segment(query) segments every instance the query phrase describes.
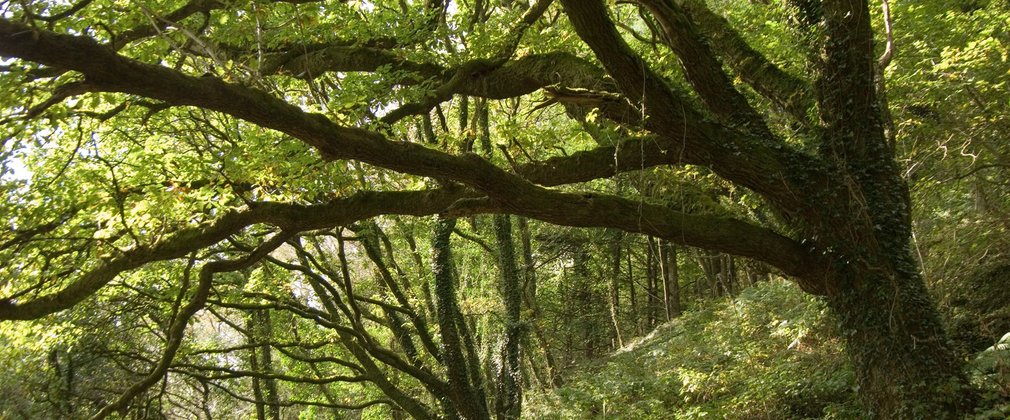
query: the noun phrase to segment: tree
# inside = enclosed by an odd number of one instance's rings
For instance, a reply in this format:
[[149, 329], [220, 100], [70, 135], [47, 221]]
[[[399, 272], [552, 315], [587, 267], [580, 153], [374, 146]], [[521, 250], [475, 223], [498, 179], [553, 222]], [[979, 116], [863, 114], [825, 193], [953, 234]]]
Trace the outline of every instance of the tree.
[[[106, 295], [111, 284], [161, 263], [182, 271], [186, 257], [196, 262], [197, 279], [178, 290], [161, 357], [149, 374], [98, 413], [122, 409], [171, 370], [188, 323], [201, 308], [223, 305], [252, 310], [283, 306], [336, 330], [355, 375], [344, 382], [368, 381], [384, 393], [383, 402], [417, 417], [430, 417], [434, 407], [466, 417], [488, 416], [473, 344], [473, 327], [459, 312], [448, 240], [454, 218], [490, 213], [518, 215], [557, 225], [612, 228], [647, 234], [673, 243], [756, 259], [795, 279], [805, 291], [824, 297], [839, 318], [867, 408], [880, 418], [951, 414], [970, 408], [972, 396], [911, 253], [909, 190], [897, 167], [882, 74], [890, 53], [878, 61], [874, 31], [867, 1], [790, 0], [785, 3], [797, 28], [788, 34], [799, 52], [772, 60], [747, 41], [748, 34], [698, 0], [640, 0], [619, 6], [596, 0], [474, 2], [470, 5], [437, 1], [328, 4], [300, 0], [235, 4], [206, 0], [130, 8], [84, 1], [74, 5], [7, 3], [0, 25], [0, 56], [8, 58], [3, 68], [7, 170], [19, 162], [31, 169], [31, 180], [5, 179], [7, 230], [0, 248], [8, 262], [0, 320], [41, 320]], [[347, 263], [313, 262], [326, 253], [299, 246], [303, 240], [320, 248], [348, 240], [341, 230], [382, 215], [425, 216], [443, 215], [434, 225], [435, 297], [430, 314], [438, 325], [439, 350], [421, 307], [399, 291], [395, 276], [376, 268], [386, 297], [381, 316], [359, 309]], [[715, 203], [685, 202], [692, 194], [660, 196], [604, 194], [592, 186], [626, 172], [692, 167], [753, 195], [770, 217], [741, 217]], [[311, 285], [319, 301], [295, 308], [282, 290], [245, 292], [242, 304], [222, 297], [225, 274], [254, 267], [280, 267]], [[476, 144], [468, 98], [493, 108], [494, 144]], [[386, 367], [405, 373], [433, 395], [431, 402], [407, 392]], [[387, 354], [375, 326], [390, 332], [405, 356]], [[516, 277], [510, 243], [500, 249], [505, 279]], [[506, 238], [507, 219], [495, 219], [500, 246]], [[381, 268], [375, 247], [359, 236], [372, 261]], [[517, 351], [510, 340], [508, 369], [515, 369]], [[296, 260], [273, 256], [291, 248]], [[507, 286], [507, 301], [515, 304], [515, 287]], [[549, 111], [552, 117], [538, 122], [532, 114]], [[461, 130], [450, 130], [446, 121], [459, 121]], [[513, 400], [499, 404], [515, 414]], [[432, 368], [446, 369], [446, 381]]]

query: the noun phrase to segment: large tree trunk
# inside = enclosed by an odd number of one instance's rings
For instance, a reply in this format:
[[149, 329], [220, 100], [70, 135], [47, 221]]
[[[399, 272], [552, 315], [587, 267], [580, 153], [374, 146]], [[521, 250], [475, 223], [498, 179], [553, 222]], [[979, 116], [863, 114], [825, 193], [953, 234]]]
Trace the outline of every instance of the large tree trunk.
[[849, 285], [830, 294], [827, 301], [839, 318], [848, 353], [856, 370], [861, 399], [874, 418], [959, 418], [974, 406], [975, 396], [962, 369], [962, 362], [956, 358], [939, 316], [911, 255], [907, 249], [892, 251], [891, 260], [898, 269], [884, 270], [873, 267], [845, 271]]
[[[865, 0], [794, 1], [801, 10], [816, 72], [813, 86], [817, 102], [816, 159], [770, 153], [765, 166], [745, 169], [739, 163], [708, 165], [716, 173], [764, 196], [810, 251], [808, 271], [795, 276], [806, 291], [825, 296], [840, 320], [860, 384], [860, 396], [876, 418], [956, 417], [964, 414], [971, 407], [972, 395], [908, 250], [910, 203], [907, 186], [896, 168], [894, 154], [884, 135], [880, 98], [875, 90], [876, 61], [870, 11]], [[733, 147], [774, 141], [760, 117], [754, 117], [749, 104], [733, 87], [718, 58], [732, 61], [733, 52], [726, 50], [717, 58], [692, 24], [690, 14], [683, 9], [685, 2], [642, 1], [657, 20], [670, 48], [679, 56], [686, 78], [708, 110], [727, 124], [747, 127]], [[643, 108], [654, 110], [644, 125], [659, 136], [696, 117], [676, 113], [680, 99], [622, 39], [607, 17], [606, 7], [601, 1], [563, 0], [565, 10], [581, 38], [585, 40], [627, 96], [643, 98]], [[732, 150], [711, 153], [714, 158], [733, 156]], [[698, 143], [695, 149], [706, 150], [707, 144]], [[771, 182], [761, 176], [776, 173]]]
[[[806, 290], [826, 297], [841, 321], [868, 408], [880, 418], [955, 417], [970, 407], [973, 398], [908, 250], [910, 203], [881, 123], [885, 98], [876, 94], [874, 36], [866, 0], [790, 0], [800, 10], [811, 59], [813, 86], [793, 80], [755, 52], [736, 47], [713, 52], [733, 30], [700, 30], [703, 1], [639, 0], [657, 22], [649, 28], [678, 56], [684, 78], [696, 96], [669, 85], [669, 73], [659, 74], [624, 39], [608, 16], [608, 1], [562, 0], [562, 4], [578, 34], [592, 50], [623, 96], [641, 116], [630, 123], [653, 134], [647, 143], [658, 145], [656, 153], [639, 146], [641, 164], [700, 165], [735, 185], [761, 196], [778, 214], [780, 223], [764, 227], [716, 215], [686, 214], [656, 205], [595, 193], [576, 194], [543, 188], [608, 176], [628, 168], [618, 149], [601, 149], [606, 166], [595, 166], [590, 158], [601, 153], [579, 154], [578, 160], [557, 159], [588, 172], [522, 171], [521, 164], [514, 175], [484, 160], [444, 153], [411, 142], [389, 142], [383, 133], [339, 124], [268, 94], [214, 77], [193, 77], [171, 68], [131, 60], [89, 37], [55, 33], [4, 18], [0, 19], [0, 56], [25, 58], [50, 68], [80, 72], [87, 83], [75, 83], [53, 96], [59, 101], [72, 92], [115, 92], [152, 98], [168, 106], [194, 106], [231, 115], [304, 141], [328, 160], [348, 159], [419, 176], [443, 179], [474, 189], [486, 211], [510, 212], [575, 226], [615, 227], [658, 236], [714, 251], [759, 258], [796, 277]], [[265, 202], [220, 218], [228, 222], [180, 232], [149, 248], [141, 245], [105, 262], [57, 292], [23, 302], [16, 298], [0, 298], [0, 319], [34, 319], [81, 302], [123, 272], [153, 261], [173, 259], [212, 245], [254, 223], [270, 222], [283, 230], [342, 225], [356, 220], [354, 215], [307, 223], [276, 214], [263, 220]], [[466, 418], [489, 417], [471, 336], [457, 306], [449, 246], [450, 220], [436, 225], [433, 253], [437, 308], [450, 398]], [[794, 123], [807, 131], [780, 139], [734, 85], [738, 78], [753, 86], [754, 91], [798, 115]], [[425, 408], [390, 384], [375, 365], [361, 346], [345, 340], [374, 383], [414, 416], [426, 417]], [[361, 209], [371, 199], [391, 196], [377, 192], [337, 204]], [[477, 72], [459, 72], [460, 78], [489, 82], [480, 76], [502, 69], [483, 68]], [[277, 408], [276, 395], [265, 378], [267, 404]], [[817, 107], [801, 105], [808, 91], [816, 91]], [[766, 71], [742, 71], [741, 61], [767, 67]], [[380, 206], [359, 216], [403, 211]], [[573, 300], [594, 303], [588, 287]], [[444, 21], [446, 1], [432, 1]], [[441, 90], [470, 85], [455, 78]], [[652, 275], [646, 300], [651, 300], [656, 288]], [[271, 372], [269, 356], [257, 368]], [[584, 329], [590, 357], [592, 331]], [[126, 395], [113, 405], [124, 406], [132, 396]], [[809, 112], [817, 112], [818, 122], [808, 120]], [[193, 300], [194, 312], [206, 296]], [[436, 103], [442, 128], [446, 119]], [[300, 215], [305, 209], [283, 208]], [[461, 115], [461, 132], [468, 118]]]
[[885, 138], [880, 107], [882, 92], [877, 92], [873, 77], [880, 72], [875, 56], [869, 10], [866, 2], [832, 0], [823, 2], [820, 12], [824, 31], [820, 49], [823, 59], [819, 64], [818, 98], [821, 123], [824, 129], [820, 153], [828, 167], [827, 193], [811, 196], [816, 207], [804, 217], [814, 228], [813, 237], [825, 238], [817, 246], [830, 262], [825, 264], [828, 302], [840, 319], [849, 354], [857, 372], [861, 397], [875, 418], [954, 418], [969, 413], [975, 398], [952, 348], [911, 254], [911, 203], [907, 184], [898, 171], [892, 147]]

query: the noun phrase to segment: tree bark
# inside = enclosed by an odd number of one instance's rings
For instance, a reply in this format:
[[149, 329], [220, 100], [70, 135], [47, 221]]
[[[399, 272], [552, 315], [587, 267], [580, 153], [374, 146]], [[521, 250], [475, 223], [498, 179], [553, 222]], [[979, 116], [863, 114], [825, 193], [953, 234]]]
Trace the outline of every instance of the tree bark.
[[[747, 187], [763, 196], [809, 246], [811, 271], [795, 276], [803, 290], [825, 296], [846, 332], [847, 350], [855, 364], [862, 400], [876, 418], [954, 418], [969, 412], [974, 396], [947, 340], [938, 316], [910, 256], [910, 204], [907, 185], [901, 177], [884, 134], [874, 80], [876, 66], [871, 16], [865, 1], [827, 0], [805, 3], [803, 23], [818, 30], [808, 32], [819, 52], [812, 57], [817, 67], [815, 88], [820, 128], [817, 155], [809, 160], [783, 148], [781, 140], [752, 130], [759, 139], [749, 140], [740, 132], [732, 146], [751, 149], [746, 153], [753, 166], [746, 167], [733, 163], [720, 164], [719, 159], [732, 159], [733, 150], [719, 151], [709, 145], [685, 144], [685, 149], [710, 152], [710, 168], [721, 177]], [[644, 127], [657, 134], [677, 132], [695, 118], [682, 110], [683, 94], [670, 86], [625, 42], [610, 20], [605, 2], [598, 0], [561, 0], [571, 23], [627, 97], [638, 98], [649, 112]], [[725, 116], [751, 115], [730, 86], [715, 90], [706, 84], [707, 72], [718, 72], [704, 47], [695, 49], [701, 57], [680, 57], [686, 73], [699, 93], [712, 112]], [[666, 36], [693, 44], [690, 28], [668, 24], [674, 20], [666, 19]], [[666, 8], [667, 18], [678, 11], [676, 2], [647, 2], [652, 5]], [[688, 47], [673, 45], [674, 52], [683, 53]]]
[[[68, 281], [66, 288], [32, 298], [0, 300], [0, 319], [36, 319], [82, 302], [123, 272], [156, 261], [172, 259], [215, 244], [256, 222], [302, 230], [339, 225], [383, 213], [428, 214], [445, 211], [506, 212], [571, 226], [604, 226], [645, 233], [719, 252], [760, 259], [795, 277], [806, 291], [825, 296], [842, 323], [867, 407], [880, 418], [952, 417], [968, 409], [973, 398], [909, 252], [911, 202], [881, 125], [886, 101], [875, 87], [874, 35], [866, 2], [851, 0], [790, 1], [798, 6], [811, 44], [819, 125], [801, 148], [776, 136], [726, 75], [714, 49], [726, 41], [704, 42], [704, 25], [694, 25], [692, 15], [704, 21], [703, 2], [690, 2], [686, 14], [680, 1], [640, 1], [653, 12], [672, 51], [677, 54], [695, 97], [670, 85], [635, 49], [626, 44], [610, 19], [607, 3], [600, 0], [562, 0], [566, 15], [632, 107], [642, 110], [636, 129], [652, 132], [658, 149], [635, 163], [701, 165], [725, 180], [760, 195], [778, 214], [782, 225], [770, 227], [728, 218], [672, 211], [669, 207], [605, 194], [578, 194], [544, 187], [610, 176], [627, 168], [614, 149], [601, 148], [548, 162], [564, 168], [589, 168], [565, 174], [528, 167], [509, 172], [483, 159], [450, 154], [414, 143], [390, 141], [382, 132], [345, 126], [268, 93], [214, 77], [196, 77], [179, 70], [129, 59], [86, 35], [59, 34], [7, 18], [0, 19], [0, 55], [32, 61], [62, 71], [77, 71], [83, 92], [117, 92], [155, 99], [168, 106], [194, 106], [227, 114], [288, 135], [316, 148], [326, 160], [350, 159], [407, 174], [459, 182], [474, 192], [377, 193], [342, 202], [348, 206], [284, 206], [277, 203], [257, 203], [249, 209], [224, 214], [209, 225], [182, 230], [151, 246], [130, 248]], [[470, 337], [456, 305], [446, 222], [437, 224], [435, 250], [439, 321], [454, 400], [464, 415], [479, 419], [488, 415], [479, 382], [464, 372], [476, 370], [476, 357], [467, 362], [460, 349]], [[172, 326], [177, 332], [159, 369], [100, 415], [122, 407], [167, 371], [189, 317]], [[383, 199], [396, 195], [440, 197], [437, 203], [391, 203]], [[468, 75], [492, 74], [507, 68], [472, 61], [458, 71], [474, 68]], [[482, 85], [511, 87], [526, 94], [546, 83], [486, 83]], [[345, 214], [328, 218], [306, 216], [315, 211]], [[207, 301], [203, 295], [189, 306], [194, 313]], [[650, 274], [646, 290], [655, 293], [655, 277]], [[728, 263], [719, 269], [728, 276], [736, 272]], [[361, 206], [364, 202], [381, 199], [378, 207]], [[792, 111], [804, 119], [810, 107]], [[446, 2], [434, 2], [444, 16]], [[401, 396], [407, 406], [414, 405], [410, 397]], [[465, 207], [464, 195], [477, 210]], [[120, 39], [139, 39], [128, 32]], [[694, 97], [708, 109], [696, 108]]]
[[[269, 311], [264, 309], [253, 311], [252, 315], [253, 319], [254, 335], [261, 344], [258, 349], [257, 355], [260, 359], [258, 365], [260, 371], [268, 375], [273, 375], [273, 356], [271, 347], [268, 343], [273, 339], [272, 324]], [[279, 402], [279, 393], [276, 380], [271, 377], [261, 379], [264, 393], [264, 400], [269, 418], [273, 420], [279, 420], [281, 415], [281, 408]]]
[[591, 286], [589, 266], [591, 256], [586, 247], [586, 243], [578, 240], [571, 244], [573, 248], [573, 266], [574, 279], [572, 298], [572, 312], [578, 315], [576, 333], [580, 334], [579, 343], [583, 348], [583, 354], [586, 359], [590, 359], [596, 355], [596, 337], [594, 325], [591, 316], [595, 302]]
[[697, 254], [698, 261], [706, 281], [704, 287], [699, 288], [700, 292], [708, 291], [704, 294], [714, 297], [722, 296], [723, 290], [721, 278], [722, 272], [721, 255], [715, 252], [699, 250]]
[[[251, 385], [254, 397], [256, 416], [256, 420], [266, 420], [266, 406], [260, 378], [257, 376], [251, 376]], [[248, 362], [250, 366], [251, 371], [256, 372], [260, 372], [258, 351], [260, 346], [256, 346], [249, 349], [249, 358]], [[246, 326], [251, 336], [249, 342], [254, 343], [257, 341], [255, 331], [257, 330], [256, 326], [255, 315], [256, 311], [252, 311], [247, 319]]]
[[883, 272], [873, 269], [855, 271], [850, 274], [853, 287], [845, 288], [827, 298], [829, 305], [839, 316], [847, 351], [856, 368], [861, 398], [873, 418], [958, 418], [971, 410], [977, 400], [961, 368], [962, 362], [956, 358], [937, 311], [915, 266], [912, 256], [906, 252], [895, 253], [905, 269]]
[[537, 277], [532, 248], [532, 237], [527, 219], [523, 217], [518, 217], [523, 256], [525, 285], [524, 290], [524, 297], [530, 310], [530, 326], [540, 348], [544, 354], [544, 362], [546, 366], [550, 386], [559, 387], [562, 382], [557, 366], [556, 359], [552, 350], [552, 345], [547, 339], [541, 324], [541, 311], [537, 296]]
[[464, 356], [465, 336], [468, 332], [461, 323], [466, 322], [461, 319], [456, 296], [456, 275], [452, 256], [450, 240], [456, 220], [439, 217], [436, 221], [434, 235], [432, 242], [433, 256], [433, 270], [435, 282], [436, 314], [441, 333], [442, 343], [442, 351], [451, 394], [449, 398], [462, 416], [467, 419], [489, 419], [489, 415], [485, 397], [478, 392], [478, 386], [468, 373], [471, 371], [470, 363], [476, 363], [476, 360], [469, 360]]
[[523, 338], [523, 326], [520, 319], [521, 300], [522, 301], [518, 267], [515, 260], [515, 252], [511, 224], [511, 215], [494, 215], [493, 220], [496, 240], [499, 252], [499, 265], [501, 272], [501, 292], [505, 307], [505, 330], [501, 369], [498, 375], [499, 391], [497, 397], [497, 418], [502, 419], [517, 419], [521, 416], [522, 396], [522, 361], [520, 344]]
[[636, 285], [634, 279], [634, 273], [632, 261], [632, 255], [631, 248], [629, 248], [626, 256], [628, 270], [627, 271], [627, 279], [629, 290], [629, 310], [631, 317], [632, 325], [636, 327], [636, 331], [640, 336], [643, 332], [640, 323], [638, 301], [636, 297]]

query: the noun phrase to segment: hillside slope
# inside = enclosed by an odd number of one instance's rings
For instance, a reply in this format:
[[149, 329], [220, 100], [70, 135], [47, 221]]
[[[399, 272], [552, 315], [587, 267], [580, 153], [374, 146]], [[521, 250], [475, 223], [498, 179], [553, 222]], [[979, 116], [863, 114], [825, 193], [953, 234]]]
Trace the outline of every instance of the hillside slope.
[[[786, 281], [770, 281], [745, 290], [737, 298], [705, 302], [605, 358], [573, 370], [577, 372], [560, 389], [530, 394], [524, 417], [542, 419], [576, 419], [595, 418], [618, 419], [802, 419], [806, 418], [851, 419], [867, 418], [857, 403], [853, 369], [846, 358], [833, 322], [823, 304]], [[966, 418], [985, 419], [1007, 418], [1010, 413], [1007, 392], [1010, 388], [1010, 337], [1008, 333], [1006, 345], [993, 347], [975, 356], [968, 366], [974, 382], [983, 392], [983, 406], [974, 413], [966, 413]]]

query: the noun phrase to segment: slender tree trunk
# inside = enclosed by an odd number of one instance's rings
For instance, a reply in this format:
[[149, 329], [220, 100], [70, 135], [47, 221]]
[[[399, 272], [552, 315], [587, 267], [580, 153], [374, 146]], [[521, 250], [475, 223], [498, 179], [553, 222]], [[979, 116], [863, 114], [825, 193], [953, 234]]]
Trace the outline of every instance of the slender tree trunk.
[[532, 247], [532, 236], [530, 231], [528, 219], [524, 217], [516, 217], [519, 228], [523, 261], [524, 285], [523, 290], [528, 299], [532, 309], [532, 305], [536, 304], [537, 288], [537, 282], [536, 269]]
[[639, 320], [639, 310], [636, 297], [636, 285], [634, 279], [634, 274], [632, 261], [631, 248], [629, 248], [627, 254], [628, 277], [629, 293], [629, 306], [632, 324], [636, 329], [638, 334], [642, 335], [642, 329]]
[[493, 220], [496, 240], [499, 252], [499, 266], [501, 270], [501, 292], [505, 307], [505, 330], [501, 369], [498, 376], [499, 385], [497, 415], [498, 419], [516, 419], [521, 415], [522, 395], [521, 342], [523, 338], [523, 328], [520, 318], [521, 302], [522, 298], [519, 277], [519, 272], [516, 262], [510, 215], [495, 215]]
[[[385, 372], [375, 364], [376, 349], [370, 338], [362, 338], [343, 329], [333, 329], [342, 344], [358, 362], [371, 382], [396, 405], [390, 407], [392, 417], [401, 416], [405, 412], [415, 419], [430, 419], [434, 417], [425, 405], [390, 382]], [[331, 321], [339, 324], [344, 317], [351, 324], [351, 328], [367, 336], [361, 323], [360, 310], [354, 303], [352, 283], [350, 277], [343, 239], [338, 235], [337, 257], [340, 265], [340, 270], [329, 270], [328, 274], [341, 290], [325, 285], [326, 280], [321, 277], [308, 276], [308, 281], [325, 309]], [[423, 380], [423, 385], [432, 395], [436, 396], [445, 416], [451, 419], [458, 418], [455, 407], [444, 392], [440, 392], [443, 387], [436, 381]], [[304, 266], [309, 264], [304, 255], [300, 255], [300, 261]], [[333, 263], [326, 260], [325, 264], [329, 265]]]
[[729, 296], [735, 296], [739, 291], [739, 285], [735, 259], [732, 255], [722, 254], [720, 260], [720, 271], [724, 289]]
[[[251, 379], [255, 404], [256, 416], [256, 420], [266, 420], [266, 405], [261, 383], [259, 377], [253, 376]], [[251, 372], [260, 372], [259, 361], [259, 345], [249, 349], [249, 364]], [[256, 343], [256, 323], [254, 318], [255, 310], [248, 315], [246, 327], [251, 336], [249, 342]]]
[[619, 301], [619, 282], [621, 271], [622, 256], [621, 247], [621, 240], [624, 236], [621, 231], [613, 230], [612, 235], [611, 247], [612, 267], [611, 274], [608, 281], [608, 299], [611, 322], [613, 326], [618, 347], [624, 347], [624, 342], [620, 326], [619, 315], [620, 302]]
[[467, 419], [488, 419], [489, 415], [485, 398], [478, 390], [479, 384], [475, 384], [470, 374], [471, 370], [467, 359], [464, 355], [465, 337], [468, 333], [465, 325], [459, 325], [465, 322], [461, 319], [456, 296], [456, 274], [452, 257], [450, 240], [452, 231], [455, 225], [455, 219], [447, 219], [439, 217], [436, 222], [432, 244], [433, 254], [433, 270], [435, 282], [436, 314], [441, 333], [444, 360], [451, 394], [449, 398], [462, 416]]
[[719, 253], [710, 251], [699, 251], [698, 256], [699, 264], [707, 281], [708, 296], [719, 297], [724, 293], [723, 268], [721, 255]]
[[650, 329], [654, 327], [657, 321], [656, 310], [658, 306], [658, 300], [657, 287], [658, 279], [657, 260], [655, 240], [652, 236], [648, 236], [646, 242], [646, 249], [647, 253], [646, 264], [646, 291], [647, 295], [646, 312], [646, 329]]
[[[524, 265], [525, 290], [524, 295], [527, 305], [530, 310], [530, 323], [532, 331], [544, 355], [544, 361], [546, 365], [549, 384], [554, 387], [559, 387], [562, 382], [557, 367], [556, 359], [552, 350], [552, 346], [543, 330], [541, 323], [541, 313], [537, 296], [537, 277], [532, 248], [532, 237], [530, 232], [528, 220], [523, 217], [518, 217]], [[532, 352], [528, 351], [530, 355], [532, 360]]]
[[703, 299], [705, 296], [705, 289], [707, 285], [707, 274], [702, 260], [699, 256], [698, 250], [693, 250], [692, 255], [694, 256], [699, 268], [702, 273], [701, 276], [695, 276], [692, 286], [694, 295], [694, 299], [699, 300]]
[[[205, 415], [207, 419], [212, 419], [213, 415], [210, 408], [210, 388], [206, 380], [200, 380], [201, 390], [201, 412]], [[146, 406], [144, 412], [145, 417], [141, 418], [146, 418], [147, 407]]]
[[663, 285], [663, 294], [666, 320], [668, 321], [679, 316], [682, 312], [680, 298], [679, 273], [677, 263], [677, 254], [676, 247], [671, 243], [663, 239], [660, 244], [660, 259], [662, 271]]
[[[376, 267], [379, 278], [377, 282], [383, 292], [391, 295], [401, 307], [410, 310], [413, 314], [408, 316], [410, 323], [414, 325], [418, 337], [423, 347], [432, 356], [438, 357], [437, 347], [428, 331], [428, 323], [423, 311], [416, 311], [407, 296], [406, 291], [410, 290], [411, 285], [404, 280], [401, 284], [396, 281], [389, 266], [397, 267], [390, 250], [384, 258], [380, 248], [381, 239], [386, 237], [380, 227], [373, 222], [368, 222], [356, 230], [361, 238], [361, 243], [365, 250], [368, 257]], [[397, 342], [411, 362], [417, 366], [422, 365], [418, 349], [413, 340], [412, 333], [405, 327], [406, 323], [400, 313], [384, 307], [383, 311], [388, 320]], [[402, 277], [402, 270], [397, 270]]]
[[431, 289], [431, 284], [429, 280], [429, 276], [423, 275], [430, 269], [424, 265], [413, 232], [397, 218], [393, 218], [397, 226], [408, 245], [417, 273], [418, 277], [423, 279], [421, 285], [422, 295], [424, 303], [424, 308], [427, 313], [426, 320], [435, 316], [435, 309]]
[[574, 268], [575, 284], [573, 312], [579, 315], [578, 332], [581, 336], [579, 341], [583, 348], [585, 358], [590, 359], [595, 356], [595, 343], [594, 324], [590, 316], [594, 303], [593, 295], [590, 285], [590, 273], [588, 265], [590, 261], [590, 255], [584, 244], [580, 242], [575, 244], [573, 260]]
[[[273, 374], [273, 369], [272, 350], [269, 343], [272, 339], [272, 325], [269, 310], [255, 310], [253, 313], [254, 327], [257, 340], [262, 343], [259, 347], [258, 355], [260, 359], [259, 364], [260, 371], [267, 374]], [[262, 379], [265, 393], [265, 402], [267, 406], [269, 418], [275, 420], [279, 420], [281, 415], [280, 410], [278, 387], [275, 379], [271, 378]]]
[[[523, 291], [520, 278], [520, 270], [516, 263], [515, 247], [512, 230], [511, 215], [493, 215], [492, 221], [498, 252], [498, 266], [500, 270], [500, 291], [505, 309], [504, 340], [500, 357], [500, 369], [497, 373], [496, 381], [498, 386], [495, 402], [496, 416], [500, 419], [509, 419], [520, 418], [522, 403], [522, 364], [521, 345], [524, 340], [524, 327], [520, 321]], [[494, 153], [490, 136], [488, 103], [483, 99], [476, 99], [475, 104], [476, 117], [472, 123], [480, 134], [476, 137], [484, 154], [490, 161]], [[478, 8], [473, 17], [473, 22], [484, 21], [482, 8]], [[533, 264], [531, 255], [525, 263]]]
[[48, 354], [48, 361], [56, 378], [56, 383], [54, 395], [54, 406], [66, 416], [72, 416], [75, 410], [72, 403], [74, 376], [73, 354], [69, 351], [62, 352], [57, 348], [52, 348]]
[[748, 286], [753, 286], [760, 282], [769, 280], [770, 276], [770, 271], [764, 264], [756, 261], [750, 261], [746, 267], [746, 274], [748, 281]]

